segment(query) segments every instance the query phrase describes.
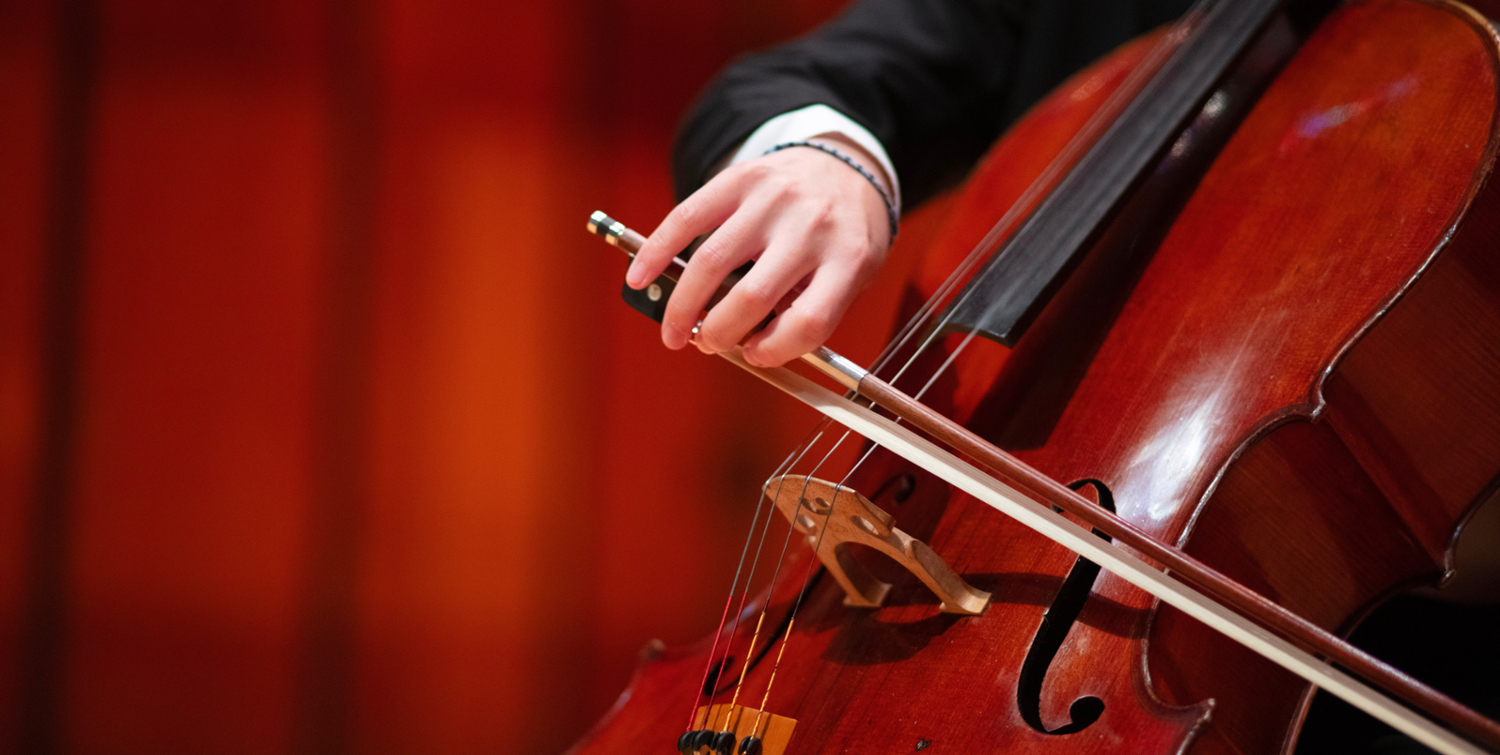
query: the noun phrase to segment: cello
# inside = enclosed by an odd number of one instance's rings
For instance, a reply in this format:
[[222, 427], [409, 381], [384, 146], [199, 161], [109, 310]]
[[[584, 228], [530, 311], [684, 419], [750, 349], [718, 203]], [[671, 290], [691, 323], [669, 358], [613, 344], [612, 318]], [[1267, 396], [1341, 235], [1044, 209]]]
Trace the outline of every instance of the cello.
[[[1134, 113], [1186, 108], [1130, 134], [1128, 106], [1101, 132], [1089, 123], [1118, 90], [1151, 97], [1130, 75], [1213, 68], [1177, 53], [1215, 46], [1185, 33], [1163, 61], [1149, 42], [1134, 43], [1072, 79], [1015, 126], [981, 164], [911, 286], [918, 320], [891, 348], [883, 381], [823, 358], [849, 387], [910, 423], [926, 413], [958, 423], [960, 432], [918, 427], [951, 446], [1018, 497], [1057, 505], [1120, 543], [1091, 551], [1100, 562], [1114, 551], [1138, 551], [1202, 588], [1196, 564], [1326, 632], [1344, 633], [1395, 589], [1449, 573], [1453, 540], [1500, 471], [1499, 331], [1500, 190], [1488, 183], [1496, 151], [1497, 38], [1481, 16], [1455, 3], [1373, 0], [1337, 9], [1304, 38], [1275, 12], [1233, 25], [1244, 41], [1222, 44], [1223, 69], [1196, 87], [1168, 74], [1165, 93]], [[621, 702], [572, 752], [632, 752], [669, 747], [723, 753], [729, 712], [753, 718], [751, 738], [728, 737], [731, 752], [769, 745], [761, 720], [797, 722], [776, 748], [791, 753], [1024, 748], [1028, 751], [1286, 752], [1292, 747], [1313, 688], [1123, 576], [1041, 538], [990, 509], [982, 493], [892, 451], [901, 439], [889, 433], [858, 467], [829, 486], [779, 469], [766, 494], [811, 540], [779, 563], [773, 586], [700, 647], [651, 650]], [[848, 520], [883, 539], [902, 533], [908, 553], [933, 553], [984, 605], [964, 609], [960, 587], [927, 584], [940, 571], [872, 558], [871, 546], [852, 535], [841, 553], [822, 548], [842, 501], [859, 504]], [[632, 237], [615, 223], [596, 222], [598, 232], [627, 247]], [[1468, 745], [1500, 750], [1484, 721]], [[1061, 152], [1071, 171], [1050, 174], [1038, 163]], [[726, 722], [715, 737], [684, 737], [714, 730], [717, 697]], [[1065, 251], [1040, 263], [1025, 256], [1037, 247]], [[1090, 150], [1081, 155], [1066, 146], [1081, 131]], [[793, 392], [813, 389], [762, 370]]]

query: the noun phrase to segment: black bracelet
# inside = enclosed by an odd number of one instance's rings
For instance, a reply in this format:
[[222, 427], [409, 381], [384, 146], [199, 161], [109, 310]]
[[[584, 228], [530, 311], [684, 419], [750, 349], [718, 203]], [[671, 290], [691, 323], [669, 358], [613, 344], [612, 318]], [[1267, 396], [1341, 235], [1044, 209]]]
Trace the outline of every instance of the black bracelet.
[[814, 142], [803, 140], [797, 140], [779, 144], [767, 150], [763, 156], [789, 148], [798, 147], [808, 147], [824, 152], [840, 160], [855, 170], [869, 182], [875, 189], [885, 205], [890, 226], [890, 238], [892, 243], [897, 235], [898, 227], [898, 217], [893, 200], [872, 173], [849, 156], [834, 148]]

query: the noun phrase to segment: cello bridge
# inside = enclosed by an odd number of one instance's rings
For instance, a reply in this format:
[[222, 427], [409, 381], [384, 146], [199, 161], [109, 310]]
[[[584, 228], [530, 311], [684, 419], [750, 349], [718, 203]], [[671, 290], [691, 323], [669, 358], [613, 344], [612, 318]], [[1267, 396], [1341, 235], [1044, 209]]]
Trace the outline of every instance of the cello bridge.
[[892, 586], [875, 578], [850, 554], [847, 544], [865, 545], [887, 555], [922, 581], [941, 600], [940, 611], [973, 616], [983, 613], [991, 597], [990, 593], [978, 590], [957, 575], [930, 547], [893, 526], [891, 516], [856, 491], [815, 478], [787, 474], [767, 482], [766, 493], [797, 530], [807, 536], [817, 551], [817, 556], [846, 593], [844, 605], [854, 607], [879, 607]]

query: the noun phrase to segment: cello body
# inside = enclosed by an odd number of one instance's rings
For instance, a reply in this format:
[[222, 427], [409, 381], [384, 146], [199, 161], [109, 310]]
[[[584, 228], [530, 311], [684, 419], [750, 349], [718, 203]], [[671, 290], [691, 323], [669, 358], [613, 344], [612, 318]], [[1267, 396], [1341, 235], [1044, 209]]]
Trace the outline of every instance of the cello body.
[[[1463, 6], [1414, 0], [1373, 0], [1340, 8], [1324, 20], [1280, 70], [1201, 176], [1151, 199], [1167, 211], [1123, 209], [1014, 349], [976, 339], [922, 400], [1033, 467], [1106, 503], [1131, 522], [1323, 627], [1346, 633], [1379, 602], [1400, 589], [1446, 578], [1456, 533], [1496, 483], [1500, 460], [1500, 194], [1489, 180], [1496, 153], [1500, 43], [1485, 20]], [[709, 682], [731, 695], [747, 663], [740, 704], [759, 705], [778, 653], [783, 653], [765, 710], [799, 721], [787, 753], [960, 752], [1290, 752], [1311, 696], [1311, 686], [1109, 574], [1079, 580], [1080, 559], [902, 460], [878, 450], [848, 481], [993, 600], [981, 616], [947, 615], [911, 575], [866, 557], [868, 570], [894, 585], [882, 608], [849, 609], [832, 579], [803, 580], [810, 552], [798, 549], [765, 596], [767, 631], [752, 648], [748, 631], [722, 631], [729, 658]], [[926, 299], [1146, 54], [1140, 40], [1074, 77], [1013, 127], [976, 170], [908, 289], [908, 311]], [[648, 647], [629, 690], [572, 754], [666, 752], [684, 729], [714, 637], [687, 648]], [[961, 340], [949, 335], [896, 386], [920, 386]], [[784, 619], [801, 592], [804, 599], [788, 636]], [[1166, 161], [1195, 149], [1189, 132]]]

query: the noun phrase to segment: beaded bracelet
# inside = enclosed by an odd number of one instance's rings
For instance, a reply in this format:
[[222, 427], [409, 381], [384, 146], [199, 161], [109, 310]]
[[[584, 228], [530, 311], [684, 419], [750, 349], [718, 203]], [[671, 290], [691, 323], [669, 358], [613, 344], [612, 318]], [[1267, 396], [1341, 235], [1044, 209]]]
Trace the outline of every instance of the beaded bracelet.
[[890, 226], [890, 237], [893, 242], [898, 232], [898, 217], [893, 200], [872, 173], [849, 156], [834, 148], [814, 142], [803, 140], [797, 140], [779, 144], [767, 150], [763, 155], [768, 155], [788, 148], [799, 147], [808, 147], [824, 152], [840, 160], [855, 170], [869, 182], [875, 189], [885, 205]]

